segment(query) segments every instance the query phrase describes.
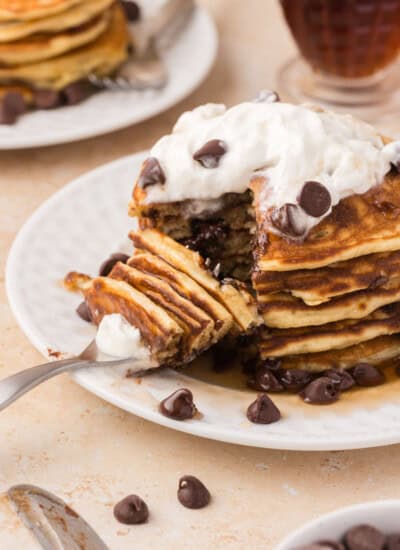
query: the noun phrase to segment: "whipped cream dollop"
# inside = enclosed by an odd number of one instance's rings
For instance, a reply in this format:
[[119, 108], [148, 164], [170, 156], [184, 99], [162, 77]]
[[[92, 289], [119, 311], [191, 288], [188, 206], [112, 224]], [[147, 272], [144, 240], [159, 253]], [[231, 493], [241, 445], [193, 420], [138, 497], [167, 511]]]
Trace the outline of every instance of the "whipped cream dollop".
[[[160, 139], [151, 150], [151, 156], [157, 159], [165, 177], [165, 183], [146, 186], [146, 203], [161, 203], [178, 201], [215, 199], [226, 193], [244, 193], [254, 176], [262, 176], [265, 180], [259, 199], [259, 209], [266, 212], [272, 208], [276, 210], [288, 204], [297, 206], [288, 214], [296, 218], [294, 223], [302, 226], [301, 230], [304, 234], [325, 217], [339, 201], [353, 194], [361, 194], [383, 181], [385, 174], [390, 170], [397, 148], [392, 145], [385, 145], [378, 132], [371, 126], [348, 115], [338, 114], [308, 105], [294, 105], [281, 102], [260, 101], [243, 103], [228, 109], [223, 104], [207, 104], [185, 113], [178, 120], [171, 134]], [[329, 192], [330, 200], [322, 215], [311, 215], [298, 206], [300, 195], [306, 181], [318, 182]], [[208, 142], [221, 152], [215, 163], [199, 162], [199, 154]], [[279, 231], [275, 225], [272, 230]]]
[[124, 317], [119, 314], [110, 314], [104, 316], [98, 327], [96, 338], [96, 342], [98, 349], [103, 353], [118, 358], [126, 358], [131, 357], [143, 363], [149, 363], [149, 368], [155, 365], [151, 365], [151, 356], [149, 348], [144, 345], [141, 339], [140, 331], [129, 323]]

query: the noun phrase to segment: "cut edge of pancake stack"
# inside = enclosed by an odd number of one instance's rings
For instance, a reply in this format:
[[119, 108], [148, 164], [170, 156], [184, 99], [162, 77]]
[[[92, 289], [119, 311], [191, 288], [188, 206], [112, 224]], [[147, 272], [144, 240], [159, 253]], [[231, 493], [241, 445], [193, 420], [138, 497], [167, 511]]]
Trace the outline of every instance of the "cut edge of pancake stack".
[[[120, 4], [114, 0], [53, 0], [49, 1], [35, 0], [28, 2], [6, 0], [0, 3], [0, 93], [1, 105], [7, 107], [7, 102], [11, 104], [10, 112], [16, 100], [7, 96], [18, 93], [24, 98], [25, 107], [42, 108], [52, 108], [64, 103], [71, 104], [87, 98], [91, 90], [87, 78], [92, 73], [98, 76], [105, 76], [114, 73], [127, 57], [130, 37], [125, 14]], [[7, 119], [7, 112], [1, 122], [10, 123]], [[18, 111], [18, 105], [13, 107]]]

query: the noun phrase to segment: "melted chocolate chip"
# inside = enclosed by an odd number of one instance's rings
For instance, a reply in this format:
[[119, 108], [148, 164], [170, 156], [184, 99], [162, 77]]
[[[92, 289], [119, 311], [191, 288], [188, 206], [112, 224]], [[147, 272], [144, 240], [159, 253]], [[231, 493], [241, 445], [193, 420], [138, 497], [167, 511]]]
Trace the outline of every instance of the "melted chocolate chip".
[[99, 269], [99, 275], [105, 277], [109, 275], [115, 265], [119, 262], [126, 264], [129, 258], [129, 256], [123, 253], [114, 253], [107, 259], [102, 263]]
[[92, 94], [94, 90], [92, 86], [88, 81], [83, 80], [81, 81], [73, 82], [64, 88], [62, 92], [63, 97], [67, 105], [75, 105], [85, 100]]
[[280, 102], [280, 98], [277, 92], [270, 90], [261, 90], [253, 101], [253, 102], [258, 103], [271, 103]]
[[281, 368], [282, 363], [281, 359], [275, 357], [271, 357], [264, 360], [263, 365], [264, 366], [270, 370], [273, 371], [275, 371]]
[[139, 20], [141, 15], [140, 8], [137, 3], [131, 0], [122, 0], [122, 5], [127, 18], [130, 22], [135, 22]]
[[300, 237], [305, 235], [306, 228], [299, 218], [299, 209], [297, 205], [288, 203], [279, 208], [273, 210], [271, 214], [271, 223], [276, 229], [285, 235], [292, 237]]
[[331, 197], [329, 192], [324, 185], [316, 181], [307, 181], [304, 185], [298, 199], [299, 204], [304, 211], [309, 215], [313, 217], [319, 217], [325, 214], [329, 209], [331, 205]]
[[254, 377], [249, 382], [250, 387], [258, 391], [269, 392], [280, 392], [284, 390], [284, 388], [272, 371], [264, 365], [259, 365], [256, 369]]
[[129, 495], [114, 506], [114, 517], [121, 523], [129, 525], [141, 524], [147, 522], [149, 515], [148, 507], [144, 501], [137, 495]]
[[92, 322], [92, 315], [90, 310], [85, 300], [77, 307], [76, 311], [80, 318], [87, 322]]
[[177, 390], [161, 402], [159, 407], [160, 411], [163, 415], [176, 420], [180, 420], [180, 421], [193, 418], [197, 411], [196, 407], [193, 401], [193, 394], [189, 389], [183, 388]]
[[154, 157], [150, 157], [145, 160], [140, 174], [138, 183], [139, 187], [144, 189], [149, 186], [158, 185], [164, 185], [166, 180], [165, 175], [161, 166], [158, 160]]
[[382, 384], [385, 380], [385, 376], [380, 369], [374, 366], [367, 363], [360, 363], [351, 369], [351, 373], [357, 385], [364, 387], [368, 387], [375, 386]]
[[180, 478], [177, 494], [179, 502], [184, 506], [191, 509], [201, 509], [208, 505], [211, 499], [211, 496], [208, 490], [202, 482], [197, 478], [191, 475], [187, 475]]
[[377, 277], [369, 284], [368, 289], [373, 290], [385, 284], [389, 281], [389, 278], [386, 276], [382, 275]]
[[323, 376], [331, 379], [333, 383], [337, 384], [340, 391], [345, 391], [351, 389], [355, 385], [355, 381], [351, 374], [345, 370], [335, 369], [328, 369], [330, 370], [324, 371]]
[[249, 421], [253, 423], [264, 424], [268, 424], [276, 422], [280, 420], [281, 414], [279, 410], [273, 402], [268, 396], [264, 394], [260, 394], [254, 402], [248, 407], [247, 412], [247, 417]]
[[26, 105], [25, 100], [22, 94], [18, 92], [9, 92], [5, 94], [0, 103], [0, 124], [12, 125], [17, 121], [18, 117], [26, 111]]
[[334, 383], [330, 377], [320, 377], [309, 383], [300, 394], [305, 402], [311, 404], [329, 404], [338, 400], [340, 396], [340, 390], [338, 384]]
[[386, 549], [389, 550], [400, 550], [400, 533], [396, 534], [392, 534], [387, 537], [386, 545]]
[[36, 108], [43, 109], [52, 109], [58, 107], [63, 104], [63, 100], [62, 96], [59, 92], [52, 90], [36, 90], [34, 93], [33, 101]]
[[193, 154], [193, 159], [200, 163], [204, 168], [211, 169], [218, 167], [220, 162], [221, 157], [227, 152], [227, 147], [225, 143], [221, 140], [213, 139], [204, 144], [202, 147]]
[[286, 390], [294, 392], [298, 392], [311, 382], [313, 377], [311, 373], [307, 371], [299, 369], [281, 369], [277, 371], [277, 376], [279, 380]]
[[348, 550], [383, 550], [385, 545], [385, 536], [379, 530], [372, 526], [368, 525], [359, 525], [352, 528], [345, 534], [344, 541]]

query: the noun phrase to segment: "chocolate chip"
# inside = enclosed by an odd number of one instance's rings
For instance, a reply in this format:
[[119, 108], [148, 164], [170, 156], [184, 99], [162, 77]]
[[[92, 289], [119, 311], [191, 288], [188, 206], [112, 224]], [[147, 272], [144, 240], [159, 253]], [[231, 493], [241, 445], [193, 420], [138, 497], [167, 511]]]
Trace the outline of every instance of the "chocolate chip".
[[191, 509], [198, 509], [203, 508], [208, 505], [211, 499], [211, 496], [208, 490], [202, 482], [196, 477], [189, 475], [187, 475], [180, 478], [177, 494], [179, 502], [184, 506]]
[[377, 277], [369, 284], [368, 289], [373, 290], [385, 284], [389, 281], [389, 278], [386, 276], [382, 275]]
[[68, 105], [75, 105], [83, 101], [89, 97], [93, 92], [93, 88], [88, 81], [83, 80], [71, 83], [63, 89], [62, 94], [65, 100]]
[[386, 549], [389, 550], [400, 550], [400, 533], [396, 534], [392, 534], [387, 536], [386, 545]]
[[311, 404], [329, 404], [337, 401], [340, 396], [340, 390], [338, 384], [334, 383], [330, 377], [320, 377], [309, 383], [300, 394], [305, 402]]
[[140, 174], [138, 183], [139, 187], [144, 189], [149, 186], [156, 185], [165, 185], [166, 178], [162, 168], [158, 160], [154, 157], [150, 157], [145, 160]]
[[281, 369], [276, 372], [277, 377], [286, 390], [294, 392], [297, 392], [301, 390], [308, 384], [312, 381], [313, 375], [308, 371], [303, 370], [299, 369]]
[[85, 300], [77, 307], [76, 311], [80, 318], [87, 322], [91, 322], [92, 320], [92, 315], [90, 310]]
[[160, 411], [163, 415], [176, 420], [184, 420], [193, 418], [197, 411], [196, 407], [193, 401], [193, 394], [189, 389], [183, 388], [175, 391], [161, 402], [159, 407]]
[[130, 22], [135, 22], [139, 20], [141, 12], [140, 13], [140, 8], [137, 3], [131, 0], [122, 0], [122, 5], [127, 18]]
[[129, 495], [114, 506], [114, 517], [121, 523], [129, 525], [141, 524], [147, 522], [149, 515], [148, 507], [144, 501], [137, 495]]
[[284, 390], [283, 386], [276, 377], [271, 370], [264, 365], [259, 365], [256, 369], [254, 377], [250, 380], [249, 385], [254, 389], [258, 391], [271, 392], [280, 392]]
[[50, 109], [58, 107], [63, 104], [63, 99], [62, 95], [58, 92], [53, 90], [36, 90], [34, 93], [33, 100], [35, 107], [41, 109]]
[[129, 256], [123, 253], [114, 253], [107, 259], [102, 263], [99, 269], [99, 275], [105, 277], [109, 275], [116, 263], [121, 262], [125, 264], [126, 264], [129, 258]]
[[316, 181], [307, 181], [304, 185], [298, 199], [299, 204], [304, 211], [309, 215], [315, 217], [319, 217], [325, 214], [329, 209], [331, 205], [331, 197], [329, 192], [324, 185]]
[[359, 363], [351, 369], [351, 373], [357, 385], [364, 387], [368, 387], [375, 386], [382, 384], [385, 380], [385, 376], [380, 369], [368, 363]]
[[268, 396], [264, 394], [260, 394], [254, 402], [248, 407], [247, 412], [247, 417], [249, 421], [253, 423], [264, 424], [268, 424], [276, 422], [280, 420], [281, 414], [279, 410]]
[[19, 92], [8, 92], [2, 97], [0, 104], [0, 124], [12, 125], [16, 122], [19, 116], [25, 112], [27, 107], [23, 95]]
[[273, 226], [285, 235], [293, 237], [303, 237], [306, 231], [306, 227], [301, 219], [301, 213], [297, 205], [288, 203], [281, 207], [273, 210], [271, 214], [271, 222]]
[[359, 525], [352, 528], [345, 534], [344, 541], [348, 550], [383, 550], [385, 543], [385, 537], [379, 530], [372, 526], [368, 525]]
[[258, 103], [271, 103], [280, 102], [280, 98], [277, 92], [270, 90], [261, 90], [253, 101], [253, 102]]
[[337, 384], [340, 391], [345, 391], [351, 389], [355, 385], [355, 381], [351, 374], [345, 370], [335, 369], [330, 369], [323, 372], [323, 376], [331, 379], [333, 383]]
[[213, 139], [204, 144], [202, 147], [193, 154], [193, 159], [197, 161], [205, 168], [210, 169], [218, 167], [221, 157], [227, 152], [227, 148], [226, 143], [221, 140], [217, 139]]
[[281, 359], [275, 357], [271, 357], [264, 360], [263, 365], [264, 366], [270, 370], [273, 371], [275, 371], [281, 368], [282, 363]]

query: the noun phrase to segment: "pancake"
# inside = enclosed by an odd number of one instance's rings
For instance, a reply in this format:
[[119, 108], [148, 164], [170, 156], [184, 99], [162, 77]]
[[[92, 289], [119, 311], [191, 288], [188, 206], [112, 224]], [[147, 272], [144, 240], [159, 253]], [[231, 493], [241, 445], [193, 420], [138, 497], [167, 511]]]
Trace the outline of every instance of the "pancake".
[[286, 329], [261, 329], [259, 347], [262, 358], [275, 356], [296, 355], [307, 353], [315, 353], [323, 351], [341, 349], [361, 343], [381, 336], [394, 334], [400, 331], [400, 304], [396, 303], [379, 309], [359, 320], [344, 320], [320, 326], [303, 327]]
[[259, 271], [286, 271], [304, 269], [313, 269], [326, 266], [333, 263], [370, 254], [400, 250], [400, 175], [394, 171], [386, 176], [383, 182], [361, 195], [352, 195], [342, 200], [333, 208], [332, 213], [311, 230], [304, 241], [288, 240], [270, 232], [264, 226], [259, 226], [258, 231], [263, 240], [258, 251], [257, 267]]
[[0, 43], [0, 65], [23, 65], [38, 62], [58, 56], [92, 42], [105, 31], [110, 21], [110, 11], [107, 11], [81, 26], [77, 28], [70, 29], [56, 34], [37, 34], [18, 41], [7, 43]]
[[21, 81], [37, 88], [59, 90], [73, 82], [86, 78], [91, 72], [99, 76], [109, 75], [121, 65], [127, 56], [127, 50], [130, 37], [125, 16], [120, 5], [112, 7], [110, 25], [96, 40], [85, 46], [68, 53], [46, 61], [15, 67], [0, 68], [0, 82], [5, 83], [10, 82]]
[[114, 0], [85, 0], [60, 13], [39, 19], [28, 21], [21, 21], [17, 20], [0, 23], [0, 43], [7, 42], [11, 42], [39, 33], [58, 33], [67, 29], [78, 27], [86, 23], [102, 13], [111, 6]]
[[313, 270], [303, 270], [283, 272], [279, 271], [257, 272], [253, 273], [253, 284], [261, 301], [264, 295], [276, 292], [289, 292], [294, 296], [300, 298], [308, 305], [317, 305], [328, 301], [332, 298], [365, 289], [375, 288], [384, 282], [400, 275], [400, 251], [368, 255]]
[[0, 21], [29, 20], [38, 19], [62, 12], [75, 5], [82, 3], [82, 0], [0, 0]]
[[302, 300], [285, 293], [270, 294], [258, 299], [259, 310], [262, 314], [265, 324], [270, 327], [285, 328], [321, 325], [347, 319], [361, 319], [381, 307], [400, 300], [400, 278], [396, 278], [389, 281], [375, 289], [361, 291], [340, 297], [320, 305], [311, 307], [306, 305]]
[[250, 330], [260, 323], [252, 297], [242, 290], [238, 290], [229, 284], [221, 285], [206, 269], [203, 261], [199, 254], [186, 248], [167, 236], [156, 230], [148, 229], [137, 233], [131, 232], [129, 236], [137, 249], [149, 251], [189, 276], [209, 293], [230, 312], [239, 330], [244, 331]]
[[365, 362], [374, 365], [383, 365], [384, 367], [386, 362], [399, 356], [400, 336], [396, 334], [389, 336], [383, 336], [346, 348], [339, 350], [329, 350], [324, 352], [282, 357], [282, 368], [289, 369], [302, 369], [310, 371], [320, 372], [331, 368], [346, 369], [350, 368], [358, 363]]

